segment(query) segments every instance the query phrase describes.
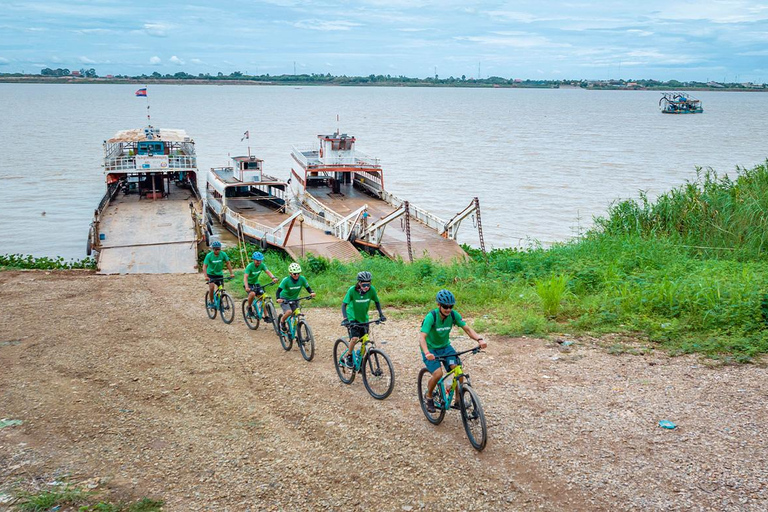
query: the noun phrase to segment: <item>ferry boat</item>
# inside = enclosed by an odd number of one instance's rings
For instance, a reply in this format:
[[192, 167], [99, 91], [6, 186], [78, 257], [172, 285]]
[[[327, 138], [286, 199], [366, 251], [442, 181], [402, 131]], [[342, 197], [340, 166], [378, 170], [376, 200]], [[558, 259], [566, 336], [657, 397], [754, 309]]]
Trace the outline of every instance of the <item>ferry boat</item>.
[[106, 192], [95, 211], [87, 242], [87, 253], [97, 252], [98, 271], [103, 274], [148, 273], [197, 273], [197, 248], [203, 249], [204, 238], [202, 228], [202, 202], [197, 186], [197, 165], [194, 142], [182, 129], [159, 129], [149, 126], [142, 129], [123, 130], [104, 142], [104, 169], [106, 180]]
[[[306, 223], [332, 233], [339, 239], [351, 241], [361, 249], [382, 254], [393, 259], [408, 261], [425, 257], [446, 262], [468, 259], [467, 255], [455, 240], [461, 220], [477, 210], [477, 199], [448, 222], [398, 197], [386, 190], [383, 170], [379, 160], [355, 150], [356, 137], [337, 132], [330, 135], [318, 135], [319, 144], [308, 147], [292, 147], [292, 157], [295, 163], [291, 171], [291, 183], [294, 199], [288, 207], [302, 213]], [[386, 229], [389, 224], [399, 219], [401, 225]]]
[[346, 261], [360, 260], [361, 256], [349, 241], [341, 240], [324, 230], [307, 224], [300, 211], [287, 213], [286, 204], [288, 183], [263, 173], [263, 160], [250, 155], [232, 157], [232, 166], [211, 168], [207, 175], [206, 194], [207, 212], [224, 227], [243, 241], [258, 245], [263, 249], [272, 248], [283, 250], [294, 259], [311, 255]]
[[664, 92], [659, 102], [662, 113], [669, 114], [686, 114], [703, 113], [703, 108], [700, 100], [693, 97], [686, 93], [680, 92]]

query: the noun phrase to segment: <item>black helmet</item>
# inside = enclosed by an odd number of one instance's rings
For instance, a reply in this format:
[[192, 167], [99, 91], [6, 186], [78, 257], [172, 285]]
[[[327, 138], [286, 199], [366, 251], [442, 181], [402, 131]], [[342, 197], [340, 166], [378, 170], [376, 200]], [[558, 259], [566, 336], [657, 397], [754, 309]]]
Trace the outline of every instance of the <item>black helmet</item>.
[[360, 282], [371, 282], [372, 280], [372, 275], [370, 272], [366, 271], [362, 271], [357, 274], [357, 280]]

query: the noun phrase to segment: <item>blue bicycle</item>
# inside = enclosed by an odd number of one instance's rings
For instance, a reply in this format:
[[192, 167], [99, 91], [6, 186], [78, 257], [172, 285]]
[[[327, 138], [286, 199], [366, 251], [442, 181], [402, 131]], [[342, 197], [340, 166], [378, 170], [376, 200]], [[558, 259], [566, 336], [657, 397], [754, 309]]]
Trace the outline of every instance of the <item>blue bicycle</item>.
[[[226, 276], [217, 287], [214, 293], [214, 303], [209, 303], [209, 292], [206, 291], [204, 302], [209, 319], [215, 319], [218, 312], [224, 323], [229, 324], [234, 320], [235, 308], [233, 299], [224, 289], [223, 281], [232, 279]], [[206, 283], [210, 282], [206, 279]]]
[[261, 318], [274, 326], [276, 322], [276, 310], [271, 297], [265, 293], [265, 289], [275, 283], [270, 283], [262, 287], [262, 294], [256, 296], [250, 308], [248, 306], [248, 298], [246, 297], [242, 303], [242, 312], [245, 323], [250, 329], [255, 330], [259, 328]]
[[[314, 336], [310, 327], [306, 321], [303, 314], [298, 306], [299, 302], [303, 300], [311, 300], [312, 296], [306, 296], [291, 300], [284, 301], [291, 305], [297, 305], [286, 321], [287, 331], [284, 331], [278, 327], [278, 336], [284, 350], [289, 351], [292, 347], [293, 341], [295, 340], [304, 359], [309, 362], [313, 359], [314, 355], [315, 343]], [[279, 323], [279, 319], [275, 319], [275, 324]]]

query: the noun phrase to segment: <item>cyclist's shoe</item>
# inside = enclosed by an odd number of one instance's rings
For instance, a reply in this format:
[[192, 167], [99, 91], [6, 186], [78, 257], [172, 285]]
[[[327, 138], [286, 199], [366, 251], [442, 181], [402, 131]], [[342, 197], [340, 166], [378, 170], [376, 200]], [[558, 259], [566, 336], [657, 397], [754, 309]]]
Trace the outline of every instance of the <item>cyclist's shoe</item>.
[[458, 401], [454, 401], [451, 405], [451, 409], [461, 410], [461, 407]]
[[215, 304], [212, 302], [208, 302], [207, 301], [206, 306], [209, 309], [213, 309], [215, 308]]
[[435, 413], [436, 411], [435, 403], [433, 398], [427, 398], [425, 401], [426, 408], [429, 413]]
[[280, 322], [280, 328], [282, 332], [287, 334], [288, 333], [289, 329], [286, 323], [284, 322]]
[[354, 365], [353, 358], [352, 354], [347, 354], [344, 358], [343, 363], [349, 368], [354, 368]]

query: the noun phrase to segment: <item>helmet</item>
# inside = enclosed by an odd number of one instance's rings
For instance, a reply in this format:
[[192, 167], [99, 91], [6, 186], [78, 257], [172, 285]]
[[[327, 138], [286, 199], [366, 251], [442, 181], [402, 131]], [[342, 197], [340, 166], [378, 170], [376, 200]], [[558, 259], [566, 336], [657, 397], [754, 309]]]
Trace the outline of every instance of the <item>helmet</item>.
[[222, 246], [221, 242], [219, 241], [215, 241], [211, 243], [211, 248], [215, 249], [218, 248], [220, 249]]
[[357, 280], [361, 282], [368, 282], [372, 281], [372, 275], [370, 272], [366, 271], [362, 271], [357, 274]]
[[299, 264], [294, 262], [289, 265], [289, 269], [288, 269], [290, 273], [301, 273], [302, 270], [300, 265]]
[[259, 261], [264, 260], [264, 256], [260, 251], [259, 253], [258, 251], [253, 253], [252, 258]]
[[446, 289], [442, 289], [437, 293], [436, 298], [437, 303], [444, 305], [454, 305], [456, 301], [454, 296], [451, 292]]

